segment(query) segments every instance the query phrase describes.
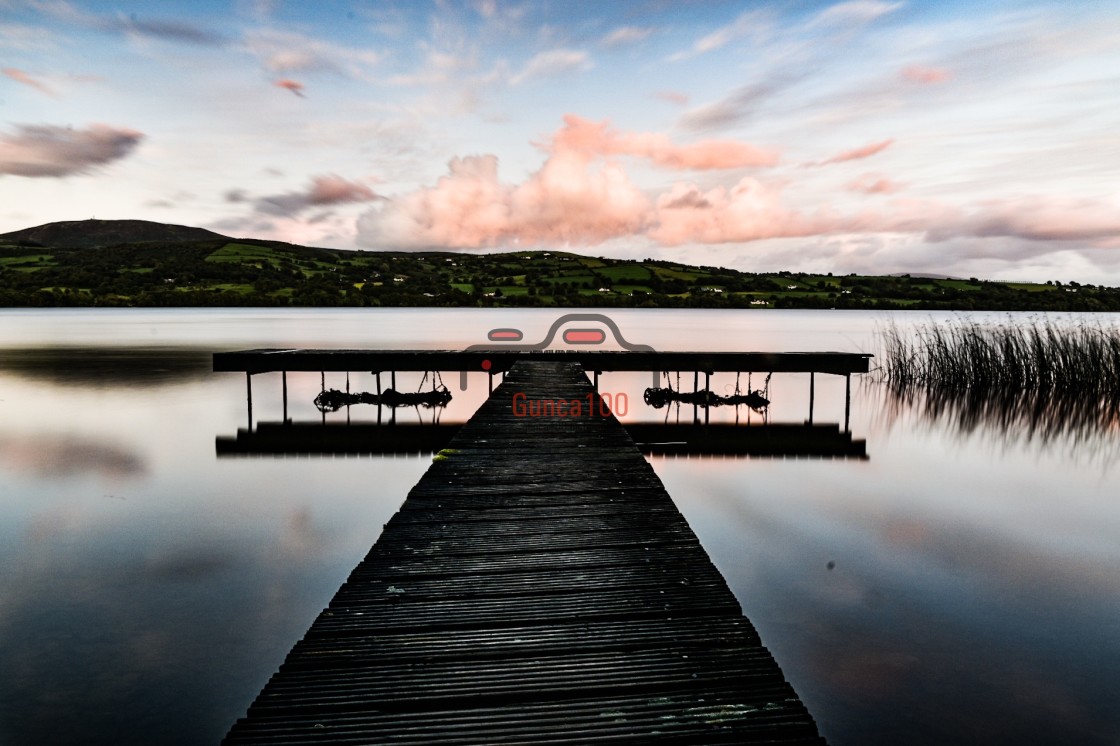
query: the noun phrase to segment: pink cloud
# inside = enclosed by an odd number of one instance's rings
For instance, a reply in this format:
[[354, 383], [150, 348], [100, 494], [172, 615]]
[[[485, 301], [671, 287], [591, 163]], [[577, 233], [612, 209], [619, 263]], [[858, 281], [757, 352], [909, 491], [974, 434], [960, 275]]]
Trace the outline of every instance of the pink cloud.
[[952, 76], [947, 69], [914, 65], [904, 68], [901, 72], [902, 77], [909, 81], [922, 84], [935, 84], [944, 82]]
[[[1120, 246], [1120, 213], [1101, 202], [1024, 198], [960, 207], [933, 200], [895, 197], [886, 202], [839, 211], [824, 203], [812, 211], [787, 206], [781, 187], [753, 177], [740, 178], [733, 184], [704, 188], [689, 182], [672, 183], [653, 195], [637, 186], [614, 155], [630, 155], [672, 168], [724, 167], [725, 162], [754, 162], [733, 149], [729, 158], [721, 143], [678, 146], [658, 134], [617, 132], [605, 124], [569, 116], [560, 130], [542, 148], [547, 155], [540, 169], [520, 183], [508, 184], [499, 180], [497, 156], [479, 155], [451, 159], [447, 173], [433, 185], [379, 201], [358, 220], [357, 244], [381, 248], [472, 248], [530, 246], [595, 245], [618, 239], [637, 239], [664, 245], [743, 243], [765, 239], [845, 234], [922, 233], [927, 241], [942, 241], [956, 237], [1011, 237], [1035, 241], [1082, 241], [1094, 246]], [[868, 173], [847, 184], [849, 191], [887, 196], [903, 186], [883, 176]], [[829, 160], [839, 162], [868, 157], [890, 146], [889, 140], [842, 153]], [[347, 194], [346, 181], [337, 185], [322, 184], [325, 193]]]
[[16, 68], [4, 68], [1, 72], [10, 79], [35, 89], [49, 96], [57, 96], [56, 92], [45, 84], [30, 75], [24, 71]]
[[611, 129], [608, 122], [593, 122], [574, 115], [566, 115], [564, 127], [553, 136], [552, 151], [577, 151], [593, 155], [626, 155], [645, 158], [660, 166], [675, 169], [708, 170], [753, 167], [769, 167], [778, 163], [778, 154], [743, 142], [732, 140], [706, 140], [683, 146], [674, 144], [666, 135], [659, 133], [618, 132]]
[[452, 159], [449, 165], [449, 174], [439, 179], [434, 187], [421, 189], [381, 204], [358, 219], [359, 243], [372, 246], [411, 247], [443, 246], [460, 248], [497, 245], [511, 237], [510, 189], [497, 181], [497, 156], [483, 155]]
[[[256, 200], [255, 208], [260, 212], [276, 215], [294, 215], [312, 206], [372, 201], [378, 198], [377, 194], [365, 184], [347, 180], [337, 175], [316, 176], [307, 190], [262, 197]], [[244, 201], [246, 196], [242, 190], [232, 190], [226, 193], [227, 201], [236, 202]]]
[[89, 172], [93, 168], [124, 158], [139, 144], [145, 135], [134, 130], [101, 124], [94, 124], [84, 129], [42, 125], [20, 125], [14, 135], [0, 135], [0, 173], [29, 177], [61, 177]]
[[596, 167], [590, 165], [580, 156], [571, 152], [560, 152], [549, 158], [541, 169], [527, 181], [513, 190], [511, 197], [512, 226], [520, 239], [535, 243], [549, 241], [580, 244], [595, 244], [620, 236], [636, 234], [642, 230], [649, 207], [649, 199], [631, 180], [620, 165], [608, 162]]
[[928, 199], [894, 198], [887, 205], [885, 211], [870, 210], [850, 215], [835, 224], [836, 231], [867, 233], [895, 232], [902, 233], [921, 233], [926, 241], [941, 242], [961, 237], [978, 238], [1012, 238], [1038, 242], [1078, 242], [1094, 248], [1120, 248], [1120, 215], [1113, 205], [1101, 200], [1060, 198], [1033, 195], [982, 202], [972, 205], [959, 206]]
[[877, 154], [883, 151], [892, 145], [894, 141], [893, 139], [888, 139], [876, 143], [872, 143], [856, 149], [844, 151], [830, 158], [821, 161], [811, 162], [803, 165], [810, 166], [822, 166], [866, 158]]
[[359, 244], [420, 248], [430, 246], [469, 248], [521, 243], [597, 244], [614, 237], [641, 232], [650, 200], [631, 182], [618, 164], [607, 164], [591, 169], [588, 159], [578, 152], [564, 151], [550, 156], [541, 169], [519, 186], [505, 186], [498, 181], [496, 156], [486, 155], [455, 158], [449, 163], [449, 174], [441, 178], [434, 187], [419, 190], [382, 204], [359, 219]]
[[667, 90], [655, 93], [654, 96], [657, 98], [678, 106], [684, 106], [688, 104], [690, 100], [690, 95], [676, 91]]
[[452, 159], [448, 173], [431, 188], [421, 189], [378, 205], [359, 220], [359, 243], [409, 247], [442, 246], [469, 248], [520, 243], [596, 244], [618, 237], [643, 234], [657, 219], [651, 199], [631, 181], [623, 167], [607, 157], [621, 155], [643, 158], [670, 169], [708, 170], [774, 165], [778, 155], [735, 140], [710, 140], [679, 147], [662, 134], [617, 132], [606, 122], [593, 122], [568, 114], [563, 127], [542, 147], [549, 155], [539, 171], [517, 186], [504, 185], [498, 179], [496, 156], [484, 155]]
[[365, 201], [370, 201], [377, 197], [373, 190], [364, 184], [347, 180], [335, 174], [315, 177], [307, 196], [310, 204], [318, 205]]
[[848, 183], [845, 187], [849, 190], [869, 194], [888, 194], [896, 192], [902, 189], [902, 185], [894, 181], [884, 177], [880, 177], [872, 174], [863, 174], [858, 178]]
[[305, 97], [303, 91], [305, 86], [303, 84], [291, 79], [279, 79], [274, 82], [275, 86], [288, 90], [300, 97]]
[[1014, 237], [1036, 241], [1083, 241], [1097, 247], [1120, 248], [1120, 213], [1115, 206], [1091, 199], [1029, 197], [987, 201], [967, 213], [962, 211], [954, 220], [942, 220], [932, 223], [927, 235], [930, 240], [939, 241], [962, 235], [978, 237]]
[[677, 245], [689, 243], [717, 243], [746, 242], [769, 238], [803, 236], [831, 232], [838, 227], [837, 221], [827, 215], [809, 216], [792, 211], [781, 205], [779, 192], [748, 176], [729, 189], [718, 187], [703, 192], [694, 184], [677, 184], [657, 199], [655, 224], [648, 232], [649, 237], [663, 245]]

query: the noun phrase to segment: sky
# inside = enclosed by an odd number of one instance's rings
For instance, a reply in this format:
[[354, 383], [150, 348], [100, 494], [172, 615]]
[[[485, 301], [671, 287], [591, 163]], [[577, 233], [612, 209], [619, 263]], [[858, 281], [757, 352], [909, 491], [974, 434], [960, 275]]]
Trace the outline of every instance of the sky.
[[0, 0], [0, 233], [60, 220], [141, 219], [209, 228], [224, 234], [338, 248], [491, 251], [542, 248], [621, 258], [655, 258], [756, 271], [871, 273], [925, 272], [965, 277], [1120, 285], [1120, 4], [1113, 2], [817, 0], [574, 2], [373, 2], [254, 0], [141, 1]]

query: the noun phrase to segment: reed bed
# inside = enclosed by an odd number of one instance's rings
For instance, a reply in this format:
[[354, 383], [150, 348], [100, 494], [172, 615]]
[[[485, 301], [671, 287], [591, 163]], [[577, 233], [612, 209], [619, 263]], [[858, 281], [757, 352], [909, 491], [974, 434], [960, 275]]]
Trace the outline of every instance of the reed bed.
[[883, 331], [880, 376], [897, 399], [908, 404], [919, 404], [928, 416], [954, 419], [961, 429], [971, 430], [982, 423], [1047, 439], [1060, 435], [1081, 435], [1120, 430], [1120, 328], [1087, 323], [1061, 325], [1049, 320], [1044, 322], [995, 324], [961, 321], [945, 324], [931, 323], [909, 333], [892, 324]]

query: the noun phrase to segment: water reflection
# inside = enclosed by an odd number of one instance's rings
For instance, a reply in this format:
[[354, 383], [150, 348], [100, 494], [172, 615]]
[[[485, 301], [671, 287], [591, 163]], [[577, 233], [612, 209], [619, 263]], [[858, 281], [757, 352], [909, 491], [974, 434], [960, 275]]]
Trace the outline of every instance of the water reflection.
[[1101, 457], [1120, 457], [1120, 391], [1102, 396], [1060, 389], [1031, 389], [958, 387], [888, 382], [871, 385], [882, 388], [883, 414], [888, 422], [893, 424], [912, 414], [929, 424], [939, 426], [962, 437], [978, 434], [995, 438], [1005, 443], [1034, 443], [1049, 447], [1066, 447], [1069, 451]]
[[[785, 423], [750, 425], [715, 424], [711, 425], [644, 423], [622, 423], [643, 453], [667, 456], [708, 457], [719, 456], [738, 456], [808, 458], [867, 458], [866, 441], [853, 438], [850, 432], [842, 431], [837, 423]], [[257, 455], [269, 456], [431, 454], [446, 447], [459, 428], [459, 424], [410, 423], [383, 425], [363, 423], [258, 422], [253, 429], [240, 428], [235, 436], [218, 436], [214, 444], [219, 457]]]
[[1120, 327], [1083, 321], [1009, 318], [1001, 324], [963, 318], [947, 324], [932, 323], [914, 328], [901, 328], [893, 322], [880, 332], [882, 366], [877, 377], [885, 386], [888, 418], [897, 419], [900, 412], [914, 412], [923, 420], [963, 436], [981, 432], [1007, 442], [1065, 447], [1070, 451], [1099, 455], [1120, 443]]
[[[10, 312], [0, 342], [24, 350], [61, 339], [49, 366], [17, 360], [9, 348], [0, 352], [0, 434], [7, 448], [0, 473], [0, 744], [15, 746], [50, 743], [216, 743], [360, 561], [431, 458], [214, 459], [214, 437], [245, 427], [245, 377], [210, 373], [209, 349], [309, 346], [446, 347], [509, 321], [505, 311], [408, 309], [83, 311]], [[948, 404], [907, 403], [871, 381], [853, 392], [853, 431], [873, 433], [872, 411], [892, 411], [899, 424], [888, 437], [874, 437], [874, 460], [695, 459], [650, 457], [666, 486], [832, 744], [965, 743], [1118, 744], [1120, 507], [1114, 482], [1064, 456], [1059, 435], [1039, 448], [1024, 447], [1014, 425], [958, 427]], [[700, 349], [860, 349], [873, 336], [880, 314], [857, 312], [618, 312], [625, 329], [666, 349], [683, 340]], [[770, 410], [779, 421], [809, 416], [809, 377], [775, 376]], [[156, 339], [198, 351], [193, 364], [152, 365], [151, 375], [137, 376], [139, 346]], [[322, 387], [318, 372], [289, 377], [295, 418], [321, 419], [311, 402]], [[252, 376], [263, 420], [282, 420], [282, 380], [277, 376]], [[844, 417], [844, 380], [816, 380], [817, 413]], [[444, 419], [464, 420], [485, 397], [487, 384], [473, 384], [450, 404]], [[1009, 444], [1001, 450], [963, 447], [942, 432], [984, 434]], [[601, 378], [605, 390], [642, 391], [649, 378], [619, 373]], [[119, 369], [70, 375], [86, 366], [85, 348], [96, 340], [91, 359], [119, 359]], [[545, 328], [556, 312], [525, 311], [525, 327]], [[66, 464], [83, 469], [61, 480]], [[326, 383], [342, 389], [341, 374]]]
[[657, 470], [691, 524], [704, 527], [701, 540], [831, 742], [839, 744], [1048, 743], [1113, 744], [1120, 724], [1115, 706], [1116, 624], [1120, 586], [1115, 569], [1115, 510], [1096, 513], [1097, 528], [1075, 527], [1079, 499], [1067, 491], [1085, 486], [1067, 477], [1031, 474], [1026, 487], [1013, 483], [983, 455], [968, 452], [975, 463], [920, 463], [892, 458], [897, 438], [882, 444], [876, 463], [753, 461], [748, 475], [736, 464], [712, 464], [703, 495], [688, 495], [694, 477], [679, 461], [655, 460]]
[[0, 466], [8, 470], [25, 473], [40, 479], [59, 479], [89, 473], [112, 478], [137, 477], [147, 471], [143, 459], [137, 454], [123, 448], [69, 434], [52, 435], [38, 434], [19, 437], [0, 436]]
[[60, 385], [89, 387], [109, 387], [158, 386], [203, 379], [211, 373], [211, 353], [210, 349], [167, 347], [116, 347], [68, 346], [4, 349], [0, 354], [0, 371], [30, 379], [43, 380]]

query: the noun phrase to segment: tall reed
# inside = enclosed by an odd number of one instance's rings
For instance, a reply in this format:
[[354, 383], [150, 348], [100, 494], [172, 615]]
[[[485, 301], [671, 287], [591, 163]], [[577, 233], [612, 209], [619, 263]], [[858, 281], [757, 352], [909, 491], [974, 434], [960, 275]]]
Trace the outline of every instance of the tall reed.
[[1120, 328], [1083, 323], [1071, 327], [1060, 326], [1049, 320], [1043, 323], [986, 325], [973, 321], [960, 321], [948, 324], [931, 324], [920, 327], [912, 336], [892, 324], [883, 332], [883, 379], [896, 386], [955, 387], [965, 389], [1027, 388], [1107, 396], [1120, 392]]
[[946, 324], [931, 323], [908, 333], [893, 323], [883, 331], [880, 375], [896, 398], [911, 404], [919, 401], [928, 416], [951, 417], [966, 431], [982, 424], [1025, 431], [1027, 435], [1054, 436], [1120, 429], [1120, 328], [1084, 322], [1066, 326], [1048, 320], [1044, 322], [988, 324], [965, 320]]

